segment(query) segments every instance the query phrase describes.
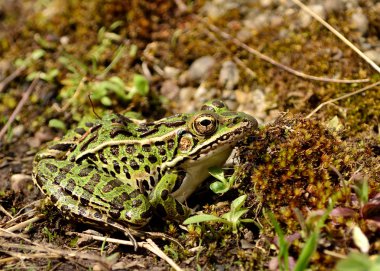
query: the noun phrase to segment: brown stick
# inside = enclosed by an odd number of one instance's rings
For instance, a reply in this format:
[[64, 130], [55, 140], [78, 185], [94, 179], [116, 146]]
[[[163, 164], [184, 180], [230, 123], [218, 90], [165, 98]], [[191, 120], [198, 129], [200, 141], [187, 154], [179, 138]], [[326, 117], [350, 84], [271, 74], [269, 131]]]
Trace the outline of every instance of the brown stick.
[[0, 131], [0, 141], [2, 138], [5, 134], [17, 115], [18, 115], [24, 105], [37, 84], [39, 78], [39, 74], [37, 74], [37, 75], [31, 84], [23, 95], [22, 98], [18, 104], [10, 117], [5, 125]]
[[349, 97], [360, 93], [380, 85], [380, 81], [379, 81], [372, 84], [360, 89], [350, 93], [346, 94], [334, 99], [332, 99], [322, 103], [317, 107], [309, 114], [305, 117], [308, 118], [309, 118], [318, 111], [324, 106]]

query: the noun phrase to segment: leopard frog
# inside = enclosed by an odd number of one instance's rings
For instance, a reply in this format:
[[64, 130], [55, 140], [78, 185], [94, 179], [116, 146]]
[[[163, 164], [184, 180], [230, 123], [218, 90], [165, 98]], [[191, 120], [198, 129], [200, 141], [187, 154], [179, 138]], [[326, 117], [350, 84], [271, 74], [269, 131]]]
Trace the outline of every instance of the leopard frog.
[[154, 213], [166, 219], [181, 221], [188, 216], [190, 209], [183, 203], [209, 174], [208, 169], [213, 166], [221, 166], [229, 156], [234, 146], [257, 127], [257, 121], [252, 117], [244, 113], [230, 111], [223, 102], [214, 100], [204, 104], [199, 112], [188, 114], [180, 114], [149, 123], [133, 120], [119, 114], [108, 115], [99, 120], [95, 120], [68, 132], [61, 140], [53, 142], [45, 149], [39, 152], [34, 159], [33, 178], [35, 183], [63, 213], [87, 222], [116, 228], [125, 227], [137, 229], [147, 224]]

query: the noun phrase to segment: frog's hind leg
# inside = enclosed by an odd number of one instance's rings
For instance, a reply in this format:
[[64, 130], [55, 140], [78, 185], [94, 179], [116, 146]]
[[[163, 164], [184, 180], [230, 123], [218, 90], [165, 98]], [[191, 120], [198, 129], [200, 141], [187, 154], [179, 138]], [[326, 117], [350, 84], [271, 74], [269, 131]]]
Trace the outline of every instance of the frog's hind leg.
[[136, 246], [136, 242], [132, 236], [135, 231], [127, 227], [137, 228], [144, 226], [149, 220], [151, 216], [151, 206], [149, 202], [140, 192], [118, 179], [96, 169], [94, 165], [85, 164], [81, 165], [73, 163], [69, 161], [59, 161], [59, 165], [55, 159], [43, 159], [38, 162], [38, 171], [34, 172], [34, 179], [36, 183], [40, 188], [63, 213], [73, 216], [84, 222], [90, 222], [98, 226], [108, 226], [126, 232]]

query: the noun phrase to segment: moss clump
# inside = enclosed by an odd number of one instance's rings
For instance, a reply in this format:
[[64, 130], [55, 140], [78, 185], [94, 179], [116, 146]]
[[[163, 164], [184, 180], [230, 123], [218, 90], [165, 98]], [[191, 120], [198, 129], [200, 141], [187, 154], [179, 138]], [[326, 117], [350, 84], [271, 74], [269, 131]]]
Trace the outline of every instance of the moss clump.
[[252, 172], [249, 186], [251, 190], [249, 194], [254, 196], [250, 199], [264, 205], [275, 213], [279, 220], [287, 225], [288, 229], [292, 231], [299, 226], [295, 219], [293, 209], [298, 207], [305, 216], [311, 209], [324, 209], [330, 197], [339, 191], [338, 200], [349, 194], [347, 190], [342, 188], [337, 173], [345, 168], [345, 161], [342, 155], [344, 144], [339, 137], [327, 129], [319, 121], [295, 117], [287, 118], [282, 117], [259, 132], [256, 138], [247, 149], [243, 150], [244, 156], [243, 160], [252, 162]]

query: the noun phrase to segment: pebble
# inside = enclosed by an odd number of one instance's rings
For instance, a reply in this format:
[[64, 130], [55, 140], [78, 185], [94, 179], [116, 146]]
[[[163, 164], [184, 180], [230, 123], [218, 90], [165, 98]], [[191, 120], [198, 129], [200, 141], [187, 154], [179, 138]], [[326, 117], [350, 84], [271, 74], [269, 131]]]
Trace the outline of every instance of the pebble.
[[213, 67], [216, 62], [215, 58], [211, 56], [204, 56], [195, 60], [191, 65], [188, 71], [187, 75], [189, 80], [194, 81], [198, 81], [198, 82], [207, 77], [210, 72], [211, 68]]
[[13, 136], [16, 138], [18, 138], [24, 133], [25, 129], [24, 125], [18, 125], [14, 127], [12, 131]]
[[20, 193], [21, 191], [26, 192], [27, 192], [27, 183], [31, 181], [32, 179], [33, 178], [29, 175], [23, 174], [13, 174], [10, 178], [11, 186], [11, 190], [15, 192], [16, 193]]
[[357, 30], [363, 35], [367, 32], [369, 24], [368, 17], [367, 19], [366, 15], [361, 12], [357, 12], [351, 15], [351, 24], [353, 28]]
[[221, 70], [219, 76], [219, 84], [223, 86], [224, 88], [228, 90], [232, 90], [236, 86], [239, 81], [240, 77], [239, 75], [239, 71], [236, 64], [232, 61], [228, 60], [228, 61], [223, 62]]
[[[314, 19], [308, 14], [305, 11], [301, 10], [300, 11], [299, 17], [300, 25], [301, 27], [306, 28]], [[309, 5], [308, 8], [310, 9], [320, 17], [323, 19], [326, 19], [326, 12], [323, 5], [317, 4], [313, 5]]]
[[364, 52], [364, 54], [378, 65], [380, 65], [380, 48], [376, 50], [376, 49], [369, 50]]
[[162, 95], [171, 100], [173, 100], [177, 97], [178, 97], [180, 90], [175, 80], [172, 80], [168, 79], [170, 80], [165, 80], [162, 84], [160, 91]]
[[325, 9], [327, 13], [338, 12], [344, 11], [345, 5], [343, 0], [325, 0], [323, 4], [324, 8]]

